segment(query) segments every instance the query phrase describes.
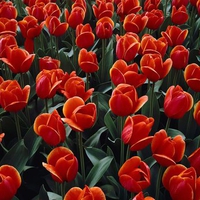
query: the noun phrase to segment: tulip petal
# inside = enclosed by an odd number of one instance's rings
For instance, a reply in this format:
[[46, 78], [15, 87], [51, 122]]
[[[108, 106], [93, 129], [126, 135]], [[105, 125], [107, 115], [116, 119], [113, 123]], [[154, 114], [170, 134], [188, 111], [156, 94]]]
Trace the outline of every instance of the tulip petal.
[[66, 194], [64, 198], [64, 200], [78, 200], [81, 193], [82, 193], [82, 189], [78, 187], [74, 187], [70, 189]]

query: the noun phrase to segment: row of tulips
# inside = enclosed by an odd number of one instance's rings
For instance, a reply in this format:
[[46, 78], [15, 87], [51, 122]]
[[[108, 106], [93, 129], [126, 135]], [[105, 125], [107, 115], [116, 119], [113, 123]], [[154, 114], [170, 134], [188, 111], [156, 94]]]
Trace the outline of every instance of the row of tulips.
[[[6, 191], [0, 196], [0, 200], [21, 199], [62, 199], [66, 200], [77, 199], [95, 199], [99, 200], [112, 199], [151, 200], [155, 199], [192, 200], [200, 200], [200, 144], [199, 131], [200, 119], [199, 82], [200, 78], [199, 67], [199, 26], [200, 0], [167, 1], [153, 0], [98, 0], [94, 1], [88, 0], [57, 1], [51, 0], [26, 0], [22, 1], [0, 1], [0, 58], [1, 62], [0, 91], [0, 104], [1, 108], [0, 135], [1, 154], [0, 161], [0, 191]], [[25, 196], [27, 189], [29, 194]]]

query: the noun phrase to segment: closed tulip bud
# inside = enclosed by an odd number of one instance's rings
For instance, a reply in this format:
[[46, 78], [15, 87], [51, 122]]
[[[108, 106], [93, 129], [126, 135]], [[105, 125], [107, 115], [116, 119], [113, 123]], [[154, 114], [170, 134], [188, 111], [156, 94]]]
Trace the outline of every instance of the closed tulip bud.
[[60, 66], [60, 60], [54, 59], [53, 58], [49, 56], [44, 56], [46, 57], [39, 58], [39, 67], [41, 72], [44, 68], [45, 70], [58, 69]]
[[16, 36], [17, 28], [18, 23], [17, 22], [15, 19], [1, 18], [0, 19], [0, 28], [1, 26], [0, 31], [1, 36], [3, 34], [10, 34], [14, 36]]
[[196, 149], [192, 154], [188, 156], [188, 160], [190, 164], [191, 167], [195, 167], [194, 168], [196, 171], [198, 178], [200, 175], [200, 167], [199, 169], [200, 161], [200, 147]]
[[200, 101], [198, 101], [194, 106], [193, 116], [198, 125], [200, 125]]
[[161, 2], [161, 0], [145, 0], [144, 3], [144, 11], [150, 11], [154, 9], [158, 9]]
[[172, 8], [171, 17], [172, 22], [177, 25], [180, 25], [186, 23], [189, 17], [187, 11], [186, 7], [183, 5], [177, 9], [174, 5]]
[[0, 18], [3, 17], [1, 18], [16, 19], [17, 17], [17, 10], [13, 4], [12, 1], [1, 1], [0, 4]]
[[182, 6], [188, 7], [187, 6], [189, 2], [189, 0], [181, 0], [183, 1], [176, 0], [172, 0], [172, 6], [175, 6], [177, 9], [181, 7]]
[[59, 18], [61, 14], [61, 11], [59, 7], [56, 3], [50, 2], [46, 3], [46, 4], [43, 9], [44, 9], [44, 17], [45, 19], [50, 16], [56, 16], [54, 17]]

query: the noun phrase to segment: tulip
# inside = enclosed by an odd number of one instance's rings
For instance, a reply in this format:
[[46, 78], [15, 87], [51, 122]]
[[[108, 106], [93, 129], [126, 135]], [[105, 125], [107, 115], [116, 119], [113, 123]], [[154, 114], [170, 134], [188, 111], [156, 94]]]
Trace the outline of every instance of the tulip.
[[151, 117], [149, 118], [143, 115], [139, 114], [131, 117], [132, 116], [128, 116], [126, 120], [122, 131], [122, 136], [121, 134], [122, 139], [125, 144], [129, 144], [131, 152], [132, 151], [137, 151], [142, 149], [146, 147], [152, 141], [153, 137], [154, 136], [148, 136], [154, 123], [154, 119]]
[[84, 101], [87, 101], [90, 97], [92, 94], [94, 90], [95, 89], [91, 88], [90, 89], [86, 91], [85, 84], [85, 83], [82, 78], [81, 78], [77, 76], [75, 77], [71, 77], [65, 82], [64, 87], [62, 91], [62, 92], [67, 99], [68, 97], [68, 99], [72, 97], [77, 96], [81, 97]]
[[162, 10], [156, 9], [151, 10], [150, 12], [146, 12], [145, 11], [144, 16], [147, 16], [148, 17], [148, 21], [146, 25], [146, 27], [152, 30], [156, 30], [160, 27], [164, 20], [164, 15]]
[[109, 101], [109, 106], [111, 110], [115, 115], [122, 116], [127, 116], [135, 113], [147, 102], [148, 98], [147, 96], [143, 96], [139, 98], [136, 90], [135, 87], [128, 84], [119, 84], [113, 91], [111, 97]]
[[157, 53], [158, 54], [160, 53], [162, 57], [164, 57], [168, 48], [168, 44], [166, 39], [163, 37], [161, 37], [157, 39], [152, 36], [148, 34], [144, 34], [141, 40], [140, 47], [140, 54], [153, 54]]
[[132, 85], [136, 88], [142, 85], [146, 80], [146, 76], [142, 74], [139, 74], [138, 71], [139, 68], [137, 64], [135, 63], [128, 65], [127, 64], [124, 60], [120, 59], [115, 62], [110, 70], [110, 76], [112, 81], [115, 86], [119, 85], [120, 83], [124, 83]]
[[62, 118], [63, 122], [67, 123], [71, 128], [72, 130], [82, 132], [86, 129], [90, 128], [94, 125], [96, 118], [97, 111], [96, 109], [96, 105], [93, 103], [89, 103], [85, 104], [84, 100], [81, 98], [77, 96], [73, 97], [72, 97], [66, 101], [63, 107], [63, 110], [64, 118]]
[[161, 1], [162, 0], [145, 0], [144, 3], [144, 11], [148, 11], [149, 12], [154, 9], [158, 9], [160, 5]]
[[83, 24], [79, 24], [76, 28], [76, 41], [75, 39], [76, 45], [80, 48], [88, 48], [94, 44], [95, 36], [92, 31], [92, 29], [89, 23], [88, 23], [84, 25]]
[[11, 71], [16, 74], [17, 73], [23, 73], [27, 72], [30, 68], [34, 59], [35, 55], [36, 54], [30, 54], [25, 50], [18, 47], [12, 47], [14, 48], [8, 47], [7, 46], [5, 50], [6, 56], [5, 58], [1, 58], [2, 61], [7, 64]]
[[167, 91], [165, 96], [164, 103], [164, 111], [166, 115], [168, 118], [179, 119], [183, 117], [185, 113], [191, 109], [193, 105], [193, 99], [191, 95], [183, 90], [181, 87], [182, 86], [176, 85], [178, 86], [170, 86]]
[[116, 49], [116, 55], [118, 59], [122, 59], [126, 61], [127, 62], [129, 62], [133, 60], [138, 52], [140, 48], [140, 44], [138, 36], [134, 33], [127, 32], [126, 34], [122, 36], [116, 35], [116, 42], [117, 40]]
[[36, 94], [42, 99], [48, 99], [54, 97], [59, 87], [59, 85], [62, 81], [60, 75], [61, 73], [63, 76], [63, 73], [61, 69], [57, 69], [47, 70], [43, 69], [36, 77]]
[[114, 10], [114, 6], [112, 2], [98, 1], [99, 2], [98, 5], [95, 5], [95, 3], [92, 7], [94, 15], [98, 20], [103, 17], [107, 17], [112, 18]]
[[184, 78], [187, 84], [192, 90], [196, 92], [200, 92], [200, 69], [199, 65], [196, 64], [196, 63], [192, 63], [188, 65], [187, 65], [184, 72]]
[[59, 7], [56, 3], [48, 2], [44, 7], [44, 12], [43, 10], [44, 14], [44, 17], [45, 19], [50, 16], [56, 16], [54, 17], [59, 18], [61, 14], [61, 11]]
[[21, 184], [21, 178], [19, 173], [16, 168], [12, 167], [14, 166], [6, 165], [2, 165], [0, 168], [0, 183], [1, 199], [4, 200], [9, 200], [13, 198], [17, 192], [17, 191]]
[[172, 22], [177, 25], [181, 25], [187, 22], [188, 18], [189, 18], [186, 7], [183, 5], [177, 9], [174, 5], [172, 8], [171, 17]]
[[199, 16], [200, 14], [200, 0], [197, 0], [196, 4], [196, 8]]
[[57, 37], [62, 35], [67, 31], [69, 24], [65, 22], [60, 22], [60, 21], [57, 17], [53, 16], [50, 16], [46, 18], [45, 23], [46, 26], [50, 34], [55, 36]]
[[65, 128], [60, 116], [56, 109], [51, 114], [49, 113], [43, 113], [37, 116], [34, 122], [34, 130], [37, 135], [41, 136], [46, 143], [50, 145], [55, 146], [65, 141], [66, 137]]
[[199, 0], [189, 0], [189, 2], [192, 6], [196, 7], [196, 5], [198, 1]]
[[193, 116], [198, 125], [200, 125], [200, 101], [198, 101], [194, 106]]
[[135, 196], [133, 199], [134, 200], [155, 200], [155, 199], [149, 196], [144, 197], [143, 192], [140, 192], [136, 195]]
[[114, 23], [111, 18], [107, 17], [103, 17], [99, 19], [96, 24], [96, 34], [98, 38], [103, 39], [107, 39], [111, 37], [112, 37], [113, 30], [114, 26]]
[[12, 19], [16, 19], [17, 17], [17, 10], [11, 1], [1, 1], [0, 4], [0, 17], [5, 18]]
[[174, 5], [177, 9], [181, 7], [182, 6], [188, 7], [187, 6], [189, 2], [189, 0], [181, 0], [183, 1], [176, 0], [172, 0], [172, 4], [171, 2], [173, 8]]
[[126, 16], [124, 20], [123, 27], [126, 31], [127, 32], [132, 32], [137, 34], [139, 33], [145, 28], [148, 21], [148, 17], [147, 16], [143, 16], [139, 14], [137, 14], [131, 13]]
[[14, 19], [2, 18], [1, 16], [0, 21], [0, 32], [1, 36], [3, 34], [10, 34], [14, 36], [16, 36], [17, 28], [17, 21]]
[[200, 161], [200, 147], [198, 148], [188, 157], [188, 161], [189, 161], [191, 167], [193, 167], [196, 171], [198, 178], [200, 175], [200, 167], [199, 169]]
[[166, 30], [167, 31], [162, 31], [161, 34], [164, 38], [165, 37], [168, 43], [168, 45], [172, 47], [178, 45], [182, 45], [186, 37], [187, 37], [188, 31], [187, 29], [183, 30], [182, 31], [179, 27], [175, 26], [168, 26]]
[[45, 70], [58, 69], [60, 66], [60, 60], [55, 59], [49, 56], [46, 56], [42, 58], [39, 58], [39, 67], [41, 72], [44, 68]]
[[83, 8], [83, 9], [86, 13], [87, 5], [85, 0], [72, 0], [73, 2], [72, 6], [71, 7], [72, 9], [76, 7], [80, 7]]
[[143, 55], [140, 61], [141, 70], [150, 81], [155, 82], [162, 79], [167, 76], [172, 66], [172, 61], [169, 57], [164, 63], [160, 54], [146, 54], [144, 55]]
[[27, 105], [30, 92], [30, 87], [31, 86], [27, 85], [22, 89], [19, 84], [16, 80], [4, 80], [0, 85], [0, 104], [3, 109], [9, 112], [17, 112], [23, 109]]
[[180, 164], [175, 164], [177, 165], [172, 165], [167, 168], [164, 173], [162, 179], [163, 186], [169, 191], [170, 195], [173, 200], [181, 200], [179, 199], [186, 200], [198, 200], [200, 196], [200, 178], [197, 178], [197, 176], [194, 168], [192, 167], [186, 168], [184, 165]]
[[176, 164], [178, 162], [183, 158], [185, 150], [185, 142], [181, 136], [179, 135], [175, 136], [174, 138], [168, 137], [166, 131], [163, 129], [159, 130], [161, 131], [156, 132], [153, 138], [151, 145], [152, 154], [154, 158], [161, 166], [165, 166], [165, 167]]
[[89, 188], [86, 184], [84, 188], [85, 189], [82, 189], [78, 187], [72, 187], [66, 194], [64, 198], [64, 200], [80, 200], [84, 199], [91, 200], [106, 200], [105, 194], [104, 193], [101, 188], [97, 187], [93, 187]]
[[74, 180], [77, 174], [78, 170], [78, 161], [71, 150], [65, 147], [64, 147], [60, 146], [62, 147], [57, 147], [52, 150], [47, 157], [47, 163], [42, 162], [43, 167], [51, 173], [52, 178], [55, 182], [62, 183], [65, 181], [70, 182]]
[[127, 191], [131, 192], [138, 193], [150, 186], [150, 169], [148, 165], [145, 162], [141, 161], [141, 158], [137, 156], [133, 156], [124, 163], [121, 167], [118, 172], [119, 180], [121, 184]]
[[173, 65], [172, 65], [174, 68], [180, 70], [178, 69], [183, 69], [187, 66], [189, 58], [189, 50], [187, 49], [182, 45], [178, 45], [176, 46], [171, 50], [170, 57], [173, 63]]
[[5, 133], [1, 133], [0, 136], [0, 142], [1, 144], [4, 137], [5, 137]]

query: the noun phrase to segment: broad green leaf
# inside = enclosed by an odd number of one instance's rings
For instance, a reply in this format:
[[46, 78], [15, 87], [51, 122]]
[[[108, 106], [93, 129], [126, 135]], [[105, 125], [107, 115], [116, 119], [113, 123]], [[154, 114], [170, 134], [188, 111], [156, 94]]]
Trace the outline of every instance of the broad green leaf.
[[185, 141], [185, 135], [179, 130], [171, 128], [170, 127], [167, 131], [168, 136], [172, 137], [173, 138], [178, 135], [180, 135]]
[[36, 200], [40, 199], [43, 200], [51, 200], [53, 199], [49, 199], [46, 189], [45, 190], [44, 185], [42, 185], [40, 189], [39, 194], [33, 199], [31, 200]]
[[92, 187], [96, 185], [97, 183], [102, 177], [106, 171], [109, 167], [113, 159], [113, 157], [108, 156], [102, 159], [95, 165], [93, 167], [90, 171], [87, 177], [86, 178], [86, 184], [90, 187]]
[[115, 188], [114, 189], [113, 185], [106, 184], [106, 185], [101, 186], [101, 188], [106, 196], [107, 197], [113, 199], [118, 199], [118, 196], [117, 196]]
[[59, 195], [55, 193], [51, 192], [47, 192], [47, 194], [49, 198], [49, 200], [62, 200], [62, 197]]

